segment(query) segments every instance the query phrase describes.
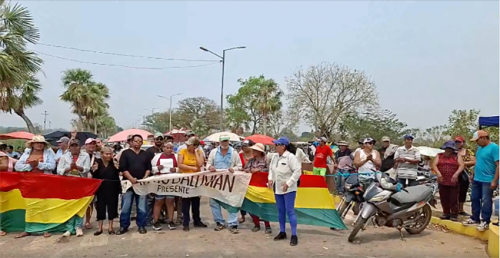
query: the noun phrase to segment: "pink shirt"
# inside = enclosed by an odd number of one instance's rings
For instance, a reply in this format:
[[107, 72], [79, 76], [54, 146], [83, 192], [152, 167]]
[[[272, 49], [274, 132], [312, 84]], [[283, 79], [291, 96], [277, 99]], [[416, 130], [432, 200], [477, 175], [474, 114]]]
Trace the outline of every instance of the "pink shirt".
[[17, 160], [6, 155], [8, 154], [5, 153], [0, 151], [0, 157], [3, 156], [7, 156], [8, 158], [8, 167], [7, 171], [10, 172], [14, 171], [14, 166], [17, 161]]

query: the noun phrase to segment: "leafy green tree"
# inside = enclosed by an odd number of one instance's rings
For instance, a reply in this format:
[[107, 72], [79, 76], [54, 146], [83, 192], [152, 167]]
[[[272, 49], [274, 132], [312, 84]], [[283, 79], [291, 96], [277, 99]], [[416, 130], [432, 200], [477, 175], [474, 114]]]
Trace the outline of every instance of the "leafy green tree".
[[227, 96], [228, 107], [226, 113], [229, 123], [232, 127], [231, 129], [242, 127], [252, 130], [252, 134], [256, 133], [259, 129], [263, 134], [267, 134], [268, 127], [267, 125], [274, 114], [280, 111], [283, 104], [281, 98], [284, 94], [276, 82], [272, 79], [267, 79], [262, 75], [258, 77], [251, 77], [245, 80], [241, 79], [238, 80], [241, 86], [236, 94]]
[[451, 114], [448, 119], [446, 134], [452, 137], [458, 136], [459, 135], [463, 136], [466, 140], [468, 142], [474, 132], [474, 131], [478, 130], [478, 121], [480, 110], [470, 109], [472, 110], [453, 110]]

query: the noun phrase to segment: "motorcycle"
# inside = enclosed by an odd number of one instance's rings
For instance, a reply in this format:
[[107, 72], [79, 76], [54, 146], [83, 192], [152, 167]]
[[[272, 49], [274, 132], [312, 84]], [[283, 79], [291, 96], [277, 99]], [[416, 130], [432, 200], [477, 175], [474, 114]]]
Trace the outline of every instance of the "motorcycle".
[[344, 183], [344, 192], [342, 196], [341, 200], [339, 204], [339, 214], [343, 220], [352, 207], [355, 216], [359, 214], [360, 206], [364, 201], [363, 197], [365, 190], [370, 184], [371, 180], [367, 180], [362, 177], [359, 177], [358, 174], [352, 174], [347, 177]]
[[359, 215], [356, 219], [355, 224], [348, 238], [348, 242], [353, 242], [356, 236], [361, 229], [365, 230], [367, 221], [371, 219], [374, 225], [380, 226], [393, 227], [400, 231], [401, 240], [404, 240], [402, 232], [403, 227], [409, 234], [419, 234], [427, 227], [430, 222], [432, 214], [431, 206], [435, 208], [437, 203], [435, 196], [438, 190], [437, 177], [433, 175], [428, 178], [426, 184], [419, 185], [400, 189], [400, 185], [386, 174], [378, 172], [369, 187], [367, 188], [363, 197], [365, 200]]

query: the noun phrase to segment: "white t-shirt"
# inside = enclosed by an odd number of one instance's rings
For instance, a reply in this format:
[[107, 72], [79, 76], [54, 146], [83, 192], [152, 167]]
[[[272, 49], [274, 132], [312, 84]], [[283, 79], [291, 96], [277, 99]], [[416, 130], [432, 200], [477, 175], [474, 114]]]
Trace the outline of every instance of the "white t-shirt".
[[[358, 175], [361, 177], [369, 177], [374, 178], [374, 174], [375, 175], [373, 170], [376, 170], [376, 167], [373, 161], [367, 161], [367, 162], [362, 165], [362, 166], [358, 168], [358, 172], [361, 173], [371, 173], [369, 174]], [[362, 151], [359, 151], [360, 155], [360, 159], [361, 161], [365, 161], [366, 160], [368, 155], [363, 151], [360, 149]], [[377, 158], [377, 153], [379, 153], [375, 150], [372, 150], [371, 155], [372, 153], [372, 158], [375, 159]]]

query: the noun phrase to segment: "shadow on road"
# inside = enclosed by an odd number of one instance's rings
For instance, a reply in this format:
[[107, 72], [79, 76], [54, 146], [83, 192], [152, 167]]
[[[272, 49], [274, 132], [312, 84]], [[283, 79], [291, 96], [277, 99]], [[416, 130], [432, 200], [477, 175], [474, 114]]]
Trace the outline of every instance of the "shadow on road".
[[[374, 242], [384, 242], [390, 240], [399, 240], [400, 238], [400, 233], [396, 230], [393, 231], [395, 232], [376, 232], [372, 230], [368, 231], [368, 230], [359, 233], [356, 237], [355, 245], [356, 244], [364, 244]], [[407, 242], [412, 240], [410, 239], [424, 238], [429, 235], [430, 235], [430, 232], [424, 231], [422, 233], [413, 235], [408, 234], [407, 232], [403, 230], [403, 236], [406, 241]]]

